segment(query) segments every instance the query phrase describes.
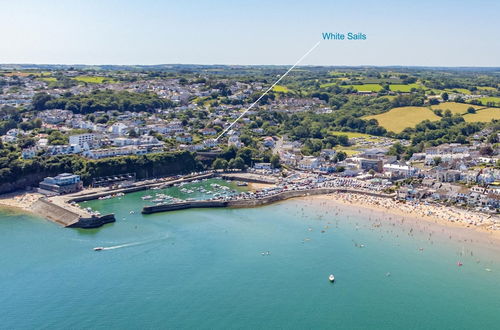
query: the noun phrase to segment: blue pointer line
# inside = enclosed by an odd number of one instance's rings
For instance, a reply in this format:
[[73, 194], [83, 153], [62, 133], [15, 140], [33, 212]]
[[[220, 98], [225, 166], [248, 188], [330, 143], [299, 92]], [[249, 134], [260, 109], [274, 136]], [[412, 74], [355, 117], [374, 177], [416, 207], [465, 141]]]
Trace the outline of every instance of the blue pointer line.
[[251, 109], [271, 90], [292, 70], [308, 55], [319, 45], [321, 41], [318, 41], [315, 45], [300, 58], [293, 66], [289, 68], [287, 72], [284, 74], [272, 85], [254, 102], [235, 120], [225, 129], [223, 131], [215, 140], [216, 142], [220, 138], [239, 120]]

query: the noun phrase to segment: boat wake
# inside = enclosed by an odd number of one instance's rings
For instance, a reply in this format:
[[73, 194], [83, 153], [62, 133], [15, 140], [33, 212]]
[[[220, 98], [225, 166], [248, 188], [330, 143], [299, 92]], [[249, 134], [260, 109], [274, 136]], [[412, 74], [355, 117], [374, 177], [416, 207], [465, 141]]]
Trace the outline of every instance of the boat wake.
[[168, 236], [165, 236], [165, 237], [148, 240], [123, 244], [113, 246], [103, 247], [96, 247], [92, 249], [95, 251], [114, 250], [123, 248], [136, 246], [143, 245], [159, 241], [164, 240], [168, 238]]

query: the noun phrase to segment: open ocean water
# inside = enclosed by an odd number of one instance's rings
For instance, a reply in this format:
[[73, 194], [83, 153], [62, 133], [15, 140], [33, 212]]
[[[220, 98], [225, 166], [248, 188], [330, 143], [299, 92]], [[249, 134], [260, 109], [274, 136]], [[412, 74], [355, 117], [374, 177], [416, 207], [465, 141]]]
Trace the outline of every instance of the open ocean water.
[[[324, 205], [317, 201], [295, 199], [264, 207], [245, 209], [197, 209], [147, 215], [139, 214], [144, 202], [141, 198], [147, 191], [107, 200], [97, 200], [82, 204], [105, 213], [114, 211], [118, 222], [93, 230], [66, 229], [37, 217], [5, 211], [0, 215], [0, 327], [4, 329], [87, 329], [91, 328], [114, 329], [161, 328], [172, 329], [393, 329], [498, 329], [500, 322], [500, 266], [498, 250], [451, 238], [445, 233], [433, 233], [405, 224], [396, 224], [394, 215], [381, 220], [356, 211], [337, 209], [334, 203]], [[332, 272], [336, 278], [334, 285], [326, 279]], [[105, 247], [105, 251], [92, 251], [97, 246]]]

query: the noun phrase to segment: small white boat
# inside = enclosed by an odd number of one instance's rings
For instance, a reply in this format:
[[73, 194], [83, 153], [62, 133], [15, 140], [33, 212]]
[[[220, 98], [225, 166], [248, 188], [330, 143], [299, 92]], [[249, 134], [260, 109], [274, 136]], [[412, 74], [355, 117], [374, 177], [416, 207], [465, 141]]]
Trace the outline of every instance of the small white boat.
[[92, 249], [95, 251], [100, 251], [104, 249], [104, 247], [96, 247]]
[[333, 274], [330, 274], [328, 278], [329, 281], [333, 283], [335, 280], [335, 278]]
[[148, 200], [152, 198], [152, 196], [151, 195], [147, 195], [142, 197], [140, 197], [144, 200]]

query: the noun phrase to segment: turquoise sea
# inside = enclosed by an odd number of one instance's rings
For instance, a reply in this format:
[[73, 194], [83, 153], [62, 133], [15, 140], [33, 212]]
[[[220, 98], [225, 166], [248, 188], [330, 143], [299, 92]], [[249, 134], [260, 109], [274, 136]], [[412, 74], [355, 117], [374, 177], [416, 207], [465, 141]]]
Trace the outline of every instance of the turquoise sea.
[[[194, 329], [498, 329], [500, 325], [500, 255], [494, 246], [463, 239], [458, 231], [450, 234], [443, 228], [399, 219], [393, 216], [361, 213], [355, 207], [347, 208], [319, 199], [296, 199], [260, 208], [240, 209], [197, 209], [147, 215], [140, 214], [147, 191], [112, 199], [92, 201], [82, 204], [105, 213], [114, 211], [118, 222], [93, 230], [65, 229], [43, 219], [3, 210], [0, 218], [0, 329], [48, 328], [53, 329], [141, 329], [145, 328]], [[332, 285], [327, 278], [332, 272], [337, 281]], [[92, 251], [97, 246], [106, 247], [105, 251]]]

